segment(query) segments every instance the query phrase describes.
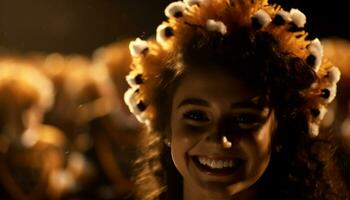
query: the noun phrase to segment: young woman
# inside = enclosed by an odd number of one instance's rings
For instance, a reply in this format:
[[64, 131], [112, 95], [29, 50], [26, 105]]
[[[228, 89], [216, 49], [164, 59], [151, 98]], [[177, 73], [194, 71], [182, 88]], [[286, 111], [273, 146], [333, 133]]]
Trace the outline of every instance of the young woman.
[[341, 173], [332, 156], [337, 147], [331, 132], [319, 132], [318, 127], [327, 110], [326, 106], [334, 99], [336, 92], [336, 84], [341, 76], [339, 70], [324, 59], [322, 47], [318, 39], [306, 40], [307, 33], [303, 29], [306, 19], [305, 15], [295, 8], [287, 12], [277, 5], [269, 5], [266, 0], [249, 1], [245, 0], [188, 0], [171, 3], [164, 11], [168, 19], [158, 27], [156, 40], [145, 41], [138, 39], [130, 43], [130, 51], [133, 58], [132, 70], [126, 78], [131, 87], [125, 94], [126, 103], [139, 121], [145, 124], [145, 133], [140, 145], [140, 157], [137, 163], [137, 196], [141, 199], [182, 199], [186, 200], [225, 199], [348, 199], [349, 195]]

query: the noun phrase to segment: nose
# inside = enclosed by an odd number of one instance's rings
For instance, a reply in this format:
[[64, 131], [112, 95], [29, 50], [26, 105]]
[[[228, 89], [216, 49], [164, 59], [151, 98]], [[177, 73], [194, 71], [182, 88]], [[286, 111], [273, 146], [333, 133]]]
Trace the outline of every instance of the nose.
[[208, 137], [209, 140], [214, 141], [217, 143], [222, 144], [224, 148], [229, 148], [240, 139], [240, 135], [234, 127], [234, 122], [235, 124], [233, 117], [228, 115], [223, 115], [217, 122], [213, 127], [213, 128]]

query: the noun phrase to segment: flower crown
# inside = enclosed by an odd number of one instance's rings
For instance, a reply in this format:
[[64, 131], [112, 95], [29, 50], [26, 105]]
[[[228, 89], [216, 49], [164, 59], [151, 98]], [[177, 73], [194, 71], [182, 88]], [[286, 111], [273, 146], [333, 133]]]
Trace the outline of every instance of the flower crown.
[[274, 38], [278, 40], [282, 47], [282, 51], [293, 55], [302, 59], [313, 68], [318, 78], [310, 87], [300, 92], [308, 101], [307, 108], [307, 116], [309, 128], [309, 133], [311, 137], [316, 137], [319, 132], [319, 126], [327, 111], [327, 105], [335, 98], [337, 85], [336, 84], [340, 78], [340, 71], [323, 57], [323, 47], [318, 39], [306, 40], [308, 33], [303, 30], [306, 21], [306, 17], [302, 12], [297, 9], [291, 9], [289, 12], [277, 5], [270, 5], [267, 0], [244, 1], [222, 0], [186, 0], [174, 2], [168, 5], [165, 10], [165, 15], [169, 18], [160, 25], [159, 25], [156, 32], [156, 40], [145, 41], [138, 38], [134, 41], [130, 42], [129, 48], [133, 59], [132, 70], [126, 79], [131, 88], [125, 93], [124, 99], [130, 110], [137, 118], [141, 122], [145, 124], [150, 128], [152, 121], [155, 117], [154, 93], [152, 89], [160, 82], [159, 74], [164, 70], [169, 58], [177, 47], [178, 42], [184, 40], [187, 34], [190, 33], [193, 26], [202, 27], [207, 31], [214, 32], [225, 35], [242, 27], [251, 27], [253, 31], [270, 33]]

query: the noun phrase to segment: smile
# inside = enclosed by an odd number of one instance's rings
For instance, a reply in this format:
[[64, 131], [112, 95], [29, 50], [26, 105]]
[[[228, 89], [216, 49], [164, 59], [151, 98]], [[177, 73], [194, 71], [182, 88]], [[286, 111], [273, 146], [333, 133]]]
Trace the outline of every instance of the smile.
[[238, 163], [234, 160], [229, 160], [213, 159], [200, 156], [199, 158], [198, 156], [198, 162], [199, 160], [200, 164], [204, 165], [213, 169], [231, 168], [235, 166]]
[[207, 174], [221, 176], [225, 176], [233, 173], [239, 168], [243, 165], [244, 161], [242, 159], [238, 158], [229, 158], [217, 157], [197, 156], [192, 156], [192, 159], [195, 164], [199, 170]]

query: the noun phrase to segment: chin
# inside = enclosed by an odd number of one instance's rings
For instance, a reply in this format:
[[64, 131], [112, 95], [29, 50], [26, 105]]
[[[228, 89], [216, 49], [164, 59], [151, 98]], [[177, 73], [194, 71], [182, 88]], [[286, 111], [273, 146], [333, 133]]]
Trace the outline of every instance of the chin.
[[241, 193], [249, 188], [253, 184], [249, 182], [242, 182], [230, 184], [217, 183], [208, 183], [204, 185], [202, 185], [202, 190], [205, 194], [208, 197], [212, 197], [209, 199], [230, 199], [235, 196]]

